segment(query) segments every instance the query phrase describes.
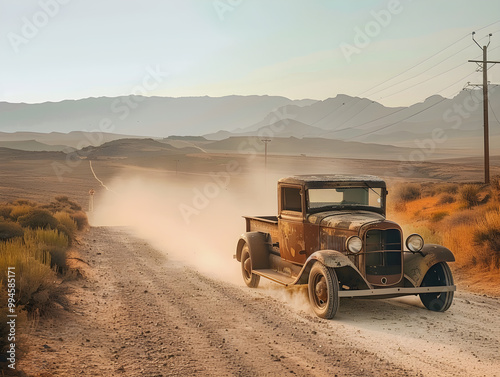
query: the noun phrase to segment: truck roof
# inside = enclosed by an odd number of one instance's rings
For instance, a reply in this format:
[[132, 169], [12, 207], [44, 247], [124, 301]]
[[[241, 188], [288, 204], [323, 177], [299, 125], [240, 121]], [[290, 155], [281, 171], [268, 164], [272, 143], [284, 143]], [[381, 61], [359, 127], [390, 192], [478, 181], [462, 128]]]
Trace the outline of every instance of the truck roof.
[[316, 175], [298, 175], [282, 178], [277, 182], [282, 183], [297, 184], [306, 185], [312, 183], [315, 187], [322, 184], [333, 183], [363, 183], [374, 184], [378, 186], [385, 186], [385, 181], [378, 177], [371, 175], [353, 175], [331, 174], [320, 174]]

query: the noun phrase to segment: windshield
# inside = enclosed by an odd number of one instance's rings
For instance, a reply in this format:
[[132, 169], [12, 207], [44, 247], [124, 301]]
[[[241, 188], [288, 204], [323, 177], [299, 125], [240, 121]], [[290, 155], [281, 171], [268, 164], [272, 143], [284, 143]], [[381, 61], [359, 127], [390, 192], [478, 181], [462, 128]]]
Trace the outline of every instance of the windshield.
[[381, 199], [382, 193], [382, 188], [358, 187], [352, 187], [342, 188], [337, 188], [308, 189], [308, 210], [312, 210], [314, 212], [318, 212], [318, 210], [327, 210], [333, 207], [353, 207], [360, 206], [367, 207], [367, 206], [381, 209], [383, 204]]

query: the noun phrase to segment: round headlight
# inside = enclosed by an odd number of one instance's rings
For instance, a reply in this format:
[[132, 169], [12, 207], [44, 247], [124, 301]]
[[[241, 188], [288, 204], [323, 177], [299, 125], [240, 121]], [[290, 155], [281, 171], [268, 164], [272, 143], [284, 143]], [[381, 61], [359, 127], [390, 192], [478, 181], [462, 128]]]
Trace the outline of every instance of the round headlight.
[[406, 245], [408, 249], [412, 252], [418, 252], [422, 249], [424, 245], [424, 241], [422, 237], [420, 235], [416, 234], [411, 234], [407, 239], [406, 241]]
[[348, 238], [346, 242], [347, 249], [352, 253], [357, 253], [361, 251], [362, 247], [362, 240], [357, 236], [352, 236]]

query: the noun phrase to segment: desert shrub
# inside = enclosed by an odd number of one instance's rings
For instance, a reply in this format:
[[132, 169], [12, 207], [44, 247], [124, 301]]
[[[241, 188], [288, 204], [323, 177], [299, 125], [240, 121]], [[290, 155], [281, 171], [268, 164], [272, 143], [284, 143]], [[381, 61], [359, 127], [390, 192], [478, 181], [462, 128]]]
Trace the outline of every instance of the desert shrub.
[[395, 200], [401, 202], [406, 202], [418, 199], [421, 197], [421, 189], [420, 185], [408, 183], [409, 184], [403, 184], [396, 188], [395, 196]]
[[2, 218], [7, 219], [11, 218], [11, 214], [13, 207], [12, 205], [8, 204], [0, 204], [0, 217], [4, 217]]
[[27, 215], [33, 208], [34, 207], [25, 204], [21, 205], [17, 205], [13, 206], [9, 217], [16, 221], [19, 219], [17, 218]]
[[16, 206], [26, 205], [31, 207], [35, 207], [39, 205], [35, 202], [31, 201], [27, 199], [18, 199], [11, 203]]
[[77, 226], [78, 230], [82, 230], [88, 227], [89, 225], [87, 215], [82, 211], [77, 211], [77, 212], [70, 214], [70, 216], [75, 222]]
[[431, 222], [438, 222], [442, 220], [444, 218], [449, 215], [449, 213], [445, 211], [438, 211], [440, 212], [435, 212], [431, 217]]
[[441, 184], [437, 184], [435, 190], [436, 194], [446, 193], [451, 194], [456, 194], [458, 191], [458, 184], [454, 183], [439, 183]]
[[475, 224], [476, 223], [477, 215], [473, 210], [468, 210], [464, 211], [456, 212], [450, 215], [447, 219], [447, 227], [451, 228], [462, 225], [471, 226]]
[[447, 204], [454, 203], [456, 200], [455, 196], [451, 194], [447, 193], [443, 193], [440, 197], [438, 201], [438, 204], [442, 205], [443, 204]]
[[75, 238], [74, 237], [78, 229], [76, 222], [75, 222], [68, 212], [58, 212], [54, 214], [54, 217], [58, 220], [59, 224], [57, 227], [58, 230], [63, 233], [67, 235], [69, 241], [71, 242], [71, 240]]
[[420, 196], [423, 197], [435, 196], [437, 192], [438, 188], [437, 189], [437, 184], [432, 182], [430, 182], [423, 184], [420, 188]]
[[58, 230], [48, 229], [29, 229], [31, 230], [26, 230], [24, 238], [25, 244], [37, 250], [37, 254], [35, 257], [39, 258], [38, 256], [45, 258], [49, 257], [49, 261], [47, 264], [61, 272], [67, 268], [67, 250], [69, 243], [68, 237], [64, 234], [61, 234]]
[[0, 244], [0, 273], [4, 274], [8, 267], [15, 267], [16, 279], [16, 297], [20, 306], [24, 306], [29, 310], [37, 309], [44, 310], [50, 302], [49, 295], [45, 294], [54, 288], [55, 272], [51, 269], [49, 265], [44, 263], [35, 257], [39, 252], [31, 246], [27, 245], [20, 239], [15, 239]]
[[70, 212], [70, 213], [82, 210], [82, 207], [76, 202], [71, 200], [66, 196], [56, 196], [54, 201], [48, 204], [42, 207], [54, 213], [59, 212]]
[[25, 215], [19, 217], [18, 220], [21, 226], [26, 227], [33, 229], [40, 228], [44, 229], [47, 228], [55, 229], [58, 224], [57, 220], [48, 210], [39, 208], [33, 208]]
[[[490, 189], [492, 198], [496, 199], [498, 202], [500, 199], [500, 177], [499, 175], [495, 175], [497, 176], [492, 177], [490, 181]], [[0, 214], [1, 216], [1, 211]]]
[[443, 229], [442, 234], [443, 246], [447, 247], [454, 253], [456, 260], [458, 266], [470, 266], [476, 263], [475, 258], [478, 252], [476, 247], [474, 246], [473, 235], [471, 230], [472, 228], [470, 224], [459, 224], [452, 227], [447, 227]]
[[60, 247], [68, 247], [68, 239], [66, 235], [62, 234], [57, 230], [53, 229], [45, 229], [39, 228], [37, 229], [29, 229], [25, 231], [24, 240], [27, 245], [37, 246], [41, 244], [49, 246]]
[[481, 261], [482, 263], [496, 268], [500, 267], [499, 263], [500, 259], [500, 212], [489, 212], [485, 214], [484, 218], [479, 221], [477, 226], [473, 231], [475, 245], [484, 246], [488, 252], [486, 259]]
[[466, 208], [470, 208], [479, 204], [479, 196], [480, 188], [478, 185], [474, 184], [466, 184], [462, 186], [461, 186], [459, 190], [459, 196], [463, 206]]
[[2, 220], [4, 221], [0, 221], [0, 241], [4, 241], [13, 238], [18, 237], [22, 237], [24, 234], [24, 230], [19, 224], [9, 221]]

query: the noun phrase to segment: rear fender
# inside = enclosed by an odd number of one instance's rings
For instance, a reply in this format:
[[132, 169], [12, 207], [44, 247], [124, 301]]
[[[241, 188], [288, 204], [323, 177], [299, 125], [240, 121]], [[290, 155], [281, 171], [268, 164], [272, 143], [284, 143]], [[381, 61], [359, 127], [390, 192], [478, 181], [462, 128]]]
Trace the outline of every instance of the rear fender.
[[436, 264], [442, 262], [454, 262], [455, 258], [452, 252], [444, 246], [432, 244], [425, 244], [420, 255], [420, 253], [416, 253], [406, 252], [404, 255], [404, 274], [406, 279], [415, 287], [420, 287], [421, 284], [425, 275], [430, 268]]
[[260, 232], [246, 232], [240, 236], [240, 239], [238, 240], [236, 252], [236, 259], [241, 262], [241, 255], [244, 244], [248, 244], [250, 256], [252, 261], [252, 269], [266, 269], [270, 268], [269, 257], [269, 249], [268, 234]]
[[315, 252], [309, 256], [295, 284], [307, 284], [308, 282], [309, 274], [313, 264], [318, 262], [328, 267], [334, 268], [340, 283], [346, 285], [355, 287], [358, 289], [371, 289], [371, 285], [367, 282], [351, 260], [345, 255], [338, 251], [332, 250], [321, 250]]

